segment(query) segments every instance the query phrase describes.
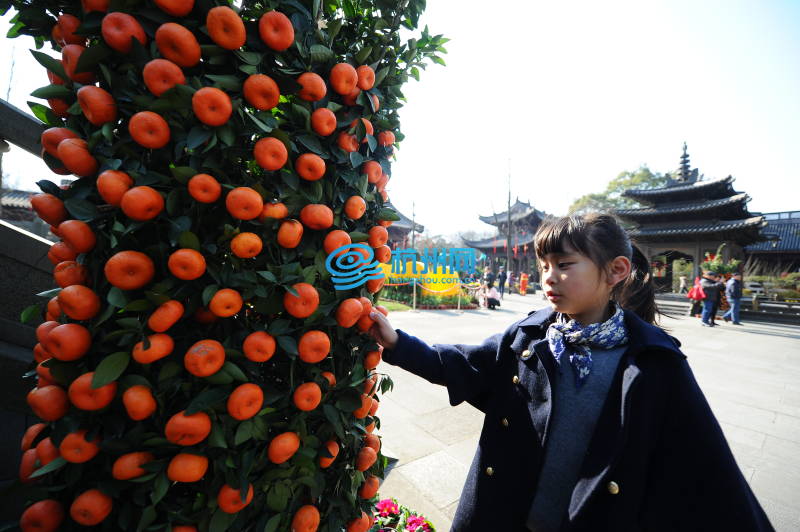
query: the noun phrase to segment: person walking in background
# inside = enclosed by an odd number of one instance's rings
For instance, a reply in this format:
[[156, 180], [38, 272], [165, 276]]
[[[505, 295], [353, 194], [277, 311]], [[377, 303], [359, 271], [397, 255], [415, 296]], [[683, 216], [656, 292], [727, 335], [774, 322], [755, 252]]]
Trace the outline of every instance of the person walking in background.
[[492, 282], [489, 282], [487, 286], [487, 305], [490, 310], [495, 310], [500, 304], [499, 299], [500, 295]]
[[723, 289], [723, 285], [717, 281], [717, 275], [715, 272], [705, 271], [700, 284], [705, 296], [703, 301], [702, 320], [702, 325], [712, 327], [716, 325], [713, 322], [713, 315], [716, 311], [721, 290]]
[[507, 279], [507, 275], [503, 266], [500, 266], [498, 275], [497, 279], [499, 288], [499, 298], [502, 299], [504, 294], [506, 281]]
[[687, 282], [687, 278], [684, 274], [679, 277], [679, 288], [678, 292], [679, 294], [683, 294], [688, 292]]
[[726, 282], [725, 293], [730, 307], [728, 311], [722, 316], [723, 320], [728, 321], [732, 320], [734, 325], [741, 325], [739, 313], [740, 313], [740, 306], [742, 295], [742, 273], [736, 273]]
[[715, 281], [717, 282], [718, 286], [717, 296], [711, 311], [710, 318], [711, 325], [714, 326], [716, 325], [716, 320], [717, 314], [722, 304], [722, 300], [725, 290], [725, 284], [723, 276], [720, 274], [715, 274]]
[[705, 299], [705, 295], [702, 289], [700, 278], [699, 276], [694, 279], [694, 284], [687, 294], [687, 297], [692, 301], [692, 305], [688, 314], [693, 317], [700, 317], [702, 310], [703, 300]]

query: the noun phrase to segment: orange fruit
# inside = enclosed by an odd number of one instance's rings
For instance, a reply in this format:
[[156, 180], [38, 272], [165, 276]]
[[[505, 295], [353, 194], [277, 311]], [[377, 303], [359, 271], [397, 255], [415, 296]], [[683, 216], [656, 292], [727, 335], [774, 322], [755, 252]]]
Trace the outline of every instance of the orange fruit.
[[45, 193], [33, 195], [30, 200], [32, 208], [36, 211], [37, 215], [48, 224], [57, 226], [67, 218], [68, 214], [62, 200], [51, 194]]
[[179, 279], [184, 280], [193, 280], [199, 278], [205, 273], [206, 267], [206, 262], [204, 256], [199, 252], [195, 250], [187, 248], [183, 248], [176, 251], [171, 254], [168, 260], [168, 268], [173, 275]]
[[384, 173], [383, 172], [377, 182], [375, 184], [378, 190], [380, 191], [384, 190], [389, 181], [389, 176]]
[[61, 237], [65, 243], [78, 253], [86, 253], [95, 247], [96, 241], [96, 237], [93, 230], [85, 222], [78, 220], [67, 220], [58, 225], [58, 230]]
[[370, 66], [366, 65], [361, 65], [356, 69], [357, 75], [357, 85], [359, 89], [365, 90], [369, 90], [373, 88], [375, 81], [375, 72]]
[[278, 139], [274, 137], [266, 137], [257, 141], [254, 148], [254, 156], [257, 163], [262, 168], [269, 171], [275, 171], [281, 169], [285, 164], [288, 159], [288, 152], [286, 146]]
[[310, 181], [315, 181], [320, 179], [324, 176], [326, 169], [325, 161], [317, 155], [312, 153], [306, 153], [299, 156], [295, 162], [295, 170], [301, 178]]
[[233, 488], [226, 484], [225, 483], [220, 490], [217, 497], [217, 502], [219, 507], [223, 512], [231, 514], [239, 512], [252, 501], [254, 494], [253, 485], [249, 484], [248, 490], [245, 499], [242, 501], [242, 495], [240, 490]]
[[365, 429], [367, 433], [371, 433], [374, 431], [375, 427], [375, 423], [373, 420], [370, 424], [365, 427]]
[[118, 206], [120, 205], [124, 194], [133, 186], [133, 180], [127, 173], [116, 170], [106, 170], [99, 175], [96, 182], [96, 186], [99, 194], [107, 204]]
[[188, 372], [198, 377], [204, 377], [212, 375], [221, 369], [225, 361], [225, 353], [223, 345], [214, 339], [204, 339], [193, 344], [187, 351], [184, 357], [184, 365]]
[[168, 441], [175, 444], [183, 446], [189, 446], [197, 444], [206, 439], [211, 430], [211, 421], [209, 416], [203, 412], [197, 412], [190, 415], [186, 415], [184, 410], [177, 413], [170, 418], [166, 424], [165, 429], [165, 436]]
[[100, 440], [96, 437], [90, 441], [86, 440], [86, 436], [87, 430], [83, 429], [67, 434], [64, 438], [59, 446], [60, 455], [68, 462], [73, 463], [84, 463], [92, 459], [99, 453], [100, 449], [98, 444]]
[[219, 46], [228, 50], [234, 50], [243, 46], [246, 40], [246, 31], [245, 26], [240, 16], [232, 9], [226, 6], [218, 6], [209, 10], [206, 17], [206, 25], [210, 38]]
[[221, 192], [221, 186], [217, 180], [212, 176], [208, 174], [197, 174], [190, 179], [187, 184], [190, 196], [197, 201], [203, 203], [212, 203], [219, 199]]
[[341, 95], [346, 95], [352, 92], [356, 87], [358, 80], [358, 75], [355, 68], [346, 63], [337, 63], [331, 70], [329, 77], [331, 88], [337, 93]]
[[357, 104], [356, 100], [360, 95], [362, 91], [356, 87], [348, 94], [343, 96], [343, 100], [346, 105], [350, 106], [354, 106]]
[[359, 147], [358, 141], [355, 135], [348, 134], [346, 131], [341, 131], [337, 139], [337, 146], [344, 151], [349, 153], [358, 151]]
[[300, 244], [303, 234], [303, 226], [299, 221], [292, 219], [282, 221], [277, 234], [277, 241], [280, 246], [290, 249], [295, 248]]
[[58, 302], [58, 296], [53, 296], [48, 302], [46, 308], [46, 313], [54, 317], [54, 322], [61, 315], [62, 311]]
[[132, 47], [132, 39], [136, 39], [143, 45], [147, 43], [147, 38], [142, 27], [134, 17], [128, 14], [120, 12], [113, 12], [104, 16], [101, 26], [101, 33], [103, 38], [108, 46], [117, 51], [126, 54], [130, 52]]
[[374, 113], [375, 112], [377, 112], [380, 108], [380, 101], [378, 97], [374, 94], [367, 94], [370, 99], [372, 103]]
[[377, 454], [373, 448], [369, 447], [363, 447], [359, 452], [357, 456], [356, 463], [356, 469], [363, 472], [367, 470], [374, 464], [377, 459]]
[[98, 524], [105, 520], [112, 511], [113, 503], [111, 497], [96, 489], [91, 489], [84, 492], [75, 499], [70, 508], [70, 515], [74, 521], [81, 525], [88, 526], [93, 526]]
[[153, 461], [155, 458], [153, 454], [148, 452], [132, 452], [121, 456], [116, 459], [112, 467], [112, 478], [119, 480], [128, 480], [139, 477], [148, 473], [141, 466], [146, 463]]
[[127, 389], [123, 394], [122, 398], [123, 404], [130, 419], [137, 421], [143, 420], [151, 416], [157, 409], [157, 403], [150, 388], [144, 385], [134, 385]]
[[168, 479], [174, 482], [195, 482], [201, 480], [205, 474], [208, 468], [208, 458], [204, 456], [188, 453], [179, 453], [172, 458], [167, 469], [167, 475]]
[[365, 447], [371, 447], [377, 454], [380, 450], [381, 442], [380, 438], [376, 435], [368, 433], [364, 435], [363, 439]]
[[367, 332], [371, 328], [374, 323], [374, 320], [367, 316], [363, 316], [358, 320], [357, 325], [359, 331], [363, 332]]
[[22, 532], [57, 532], [63, 522], [65, 515], [64, 509], [60, 502], [52, 499], [45, 499], [34, 503], [23, 512], [20, 518], [19, 525]]
[[64, 361], [72, 361], [82, 358], [88, 351], [91, 345], [91, 334], [87, 328], [79, 324], [74, 323], [60, 324], [48, 333], [43, 346], [54, 358]]
[[283, 219], [289, 216], [287, 207], [283, 203], [274, 201], [273, 202], [265, 203], [261, 214], [258, 219], [263, 222], [268, 218]]
[[88, 85], [94, 83], [96, 78], [94, 72], [85, 72], [77, 73], [76, 68], [80, 57], [86, 48], [79, 44], [68, 44], [62, 48], [62, 63], [66, 74], [71, 80], [84, 85]]
[[374, 396], [377, 391], [377, 379], [379, 378], [374, 373], [371, 377], [364, 382], [363, 393], [364, 393], [370, 396]]
[[302, 335], [298, 343], [298, 351], [300, 359], [308, 363], [317, 363], [325, 359], [330, 352], [331, 345], [329, 336], [324, 332], [317, 330], [311, 330]]
[[35, 449], [38, 461], [43, 465], [47, 465], [48, 464], [60, 456], [58, 449], [52, 441], [50, 437], [47, 437], [39, 442], [36, 446]]
[[49, 80], [51, 84], [58, 85], [63, 85], [66, 83], [63, 79], [52, 72], [48, 70], [47, 73], [48, 80]]
[[367, 394], [361, 393], [361, 407], [353, 411], [354, 416], [358, 419], [362, 419], [366, 417], [368, 413], [371, 406], [371, 398]]
[[41, 343], [37, 343], [33, 349], [33, 353], [35, 362], [40, 363], [54, 357], [50, 353], [46, 351]]
[[189, 14], [192, 10], [194, 6], [194, 0], [155, 0], [156, 5], [165, 12], [175, 17], [183, 17]]
[[342, 230], [333, 230], [327, 234], [323, 242], [323, 249], [328, 256], [341, 246], [349, 246], [352, 242], [350, 235], [346, 232]]
[[362, 304], [363, 309], [362, 313], [362, 317], [368, 317], [371, 312], [373, 307], [372, 302], [369, 298], [365, 297], [360, 297], [359, 300]]
[[56, 380], [51, 371], [49, 367], [44, 366], [43, 363], [38, 363], [36, 368], [37, 376], [37, 387], [41, 387], [49, 385], [53, 385], [57, 384]]
[[284, 294], [283, 303], [287, 312], [294, 317], [299, 318], [306, 318], [315, 312], [319, 305], [319, 293], [311, 284], [303, 282], [294, 284], [292, 287], [297, 293], [297, 297], [288, 291]]
[[43, 423], [36, 423], [36, 424], [29, 426], [26, 430], [21, 441], [21, 451], [24, 452], [29, 450], [33, 447], [33, 443], [38, 436], [47, 425]]
[[107, 12], [111, 0], [81, 0], [81, 4], [84, 12], [87, 13], [94, 11], [101, 12]]
[[180, 525], [174, 526], [173, 524], [172, 528], [172, 532], [198, 532], [198, 530], [195, 526], [187, 525]]
[[253, 74], [246, 79], [243, 85], [243, 93], [245, 98], [248, 103], [257, 109], [262, 110], [269, 110], [277, 106], [280, 96], [280, 91], [278, 86], [274, 80], [268, 76], [263, 74]]
[[185, 75], [179, 66], [166, 59], [159, 58], [149, 61], [142, 71], [144, 82], [148, 90], [156, 96], [160, 96], [168, 90], [179, 84], [185, 84]]
[[337, 308], [336, 315], [336, 320], [339, 326], [347, 328], [353, 327], [361, 316], [363, 310], [363, 306], [359, 300], [355, 298], [348, 298], [341, 302]]
[[[363, 124], [366, 131], [366, 135], [373, 135], [374, 131], [373, 126], [370, 121], [365, 118], [360, 118]], [[349, 127], [351, 128], [355, 128], [358, 122], [358, 119], [354, 119], [351, 123]], [[367, 142], [365, 137], [361, 142]]]
[[147, 111], [142, 111], [133, 115], [130, 120], [128, 126], [128, 131], [135, 142], [144, 147], [150, 149], [158, 149], [163, 147], [169, 142], [171, 134], [169, 126], [164, 118], [155, 112]]
[[332, 455], [331, 457], [322, 456], [322, 453], [320, 453], [319, 462], [320, 467], [324, 469], [330, 466], [334, 462], [337, 457], [340, 450], [339, 444], [335, 440], [330, 440], [325, 443], [325, 448], [327, 449], [328, 453]]
[[[369, 415], [371, 416], [375, 416], [380, 404], [380, 402], [373, 397], [372, 398], [372, 404], [369, 411]], [[378, 450], [377, 448], [376, 451]]]
[[329, 228], [333, 225], [333, 212], [328, 206], [321, 204], [309, 204], [302, 208], [300, 214], [300, 221], [306, 226], [312, 229], [321, 230]]
[[162, 333], [156, 333], [148, 336], [149, 348], [145, 349], [143, 341], [136, 343], [132, 350], [132, 356], [135, 361], [141, 364], [148, 364], [169, 356], [172, 352], [174, 348], [174, 340], [168, 334]]
[[192, 98], [192, 108], [195, 115], [200, 121], [207, 125], [214, 126], [220, 126], [225, 124], [228, 120], [232, 112], [232, 104], [229, 96], [223, 90], [213, 87], [203, 87], [195, 92]]
[[383, 173], [381, 165], [376, 161], [368, 161], [363, 164], [361, 173], [367, 175], [369, 183], [373, 184], [377, 183]]
[[73, 285], [62, 289], [58, 295], [58, 304], [60, 308], [68, 317], [79, 321], [88, 320], [96, 316], [100, 309], [100, 300], [96, 293], [89, 288], [81, 285]]
[[162, 56], [181, 67], [192, 67], [200, 63], [201, 53], [200, 45], [192, 32], [182, 25], [173, 22], [169, 22], [161, 25], [156, 31], [155, 38], [158, 49]]
[[159, 306], [150, 316], [147, 323], [149, 328], [155, 332], [162, 333], [166, 331], [182, 318], [185, 310], [183, 304], [176, 300], [169, 300]]
[[297, 451], [300, 445], [300, 440], [298, 435], [293, 432], [284, 432], [274, 437], [270, 442], [268, 448], [268, 456], [270, 461], [276, 464], [281, 464], [289, 460]]
[[383, 131], [378, 134], [378, 144], [385, 147], [392, 146], [395, 142], [395, 136], [393, 132], [389, 131]]
[[320, 514], [318, 510], [315, 506], [309, 504], [301, 507], [296, 511], [292, 519], [291, 528], [292, 532], [316, 532], [320, 523]]
[[80, 138], [78, 134], [69, 129], [61, 127], [51, 127], [42, 132], [40, 140], [43, 147], [47, 153], [54, 157], [58, 157], [57, 150], [58, 144], [63, 140], [67, 138]]
[[381, 226], [373, 226], [368, 233], [369, 237], [368, 242], [371, 247], [375, 248], [386, 244], [388, 240], [388, 233], [387, 229]]
[[346, 532], [367, 532], [371, 525], [371, 520], [367, 514], [362, 511], [361, 516], [353, 520], [348, 523], [346, 528]]
[[235, 236], [230, 242], [231, 250], [234, 255], [240, 258], [252, 258], [256, 256], [262, 251], [263, 243], [260, 237], [254, 233], [250, 232], [244, 232]]
[[87, 141], [77, 138], [67, 138], [60, 142], [57, 149], [58, 158], [70, 172], [81, 177], [87, 177], [93, 175], [98, 170], [98, 162], [89, 151]]
[[63, 14], [58, 16], [56, 25], [52, 29], [51, 35], [61, 47], [71, 44], [85, 45], [86, 41], [86, 37], [82, 35], [78, 35], [74, 33], [77, 30], [81, 23], [79, 19], [73, 15], [69, 14]]
[[47, 256], [53, 265], [56, 265], [65, 261], [74, 261], [77, 257], [77, 252], [70, 247], [65, 242], [61, 241], [52, 245], [48, 251]]
[[376, 259], [381, 263], [389, 263], [391, 260], [391, 248], [387, 245], [383, 245], [375, 248], [374, 253]]
[[294, 42], [294, 30], [291, 22], [287, 16], [282, 13], [273, 10], [266, 13], [259, 19], [259, 34], [263, 42], [270, 48], [275, 51], [283, 51], [289, 48]]
[[361, 196], [353, 195], [345, 202], [344, 211], [347, 217], [354, 220], [360, 219], [366, 213], [366, 202]]
[[[153, 278], [155, 271], [154, 263], [150, 257], [143, 253], [136, 251], [127, 250], [118, 252], [108, 259], [104, 267], [104, 273], [109, 283], [122, 290], [137, 290], [147, 285]], [[134, 191], [137, 189], [130, 189]]]
[[315, 409], [321, 402], [322, 392], [318, 384], [312, 382], [308, 382], [302, 384], [296, 388], [293, 394], [293, 402], [298, 409], [302, 411], [310, 411]]
[[377, 476], [371, 475], [367, 475], [365, 479], [358, 492], [359, 497], [365, 499], [372, 499], [377, 493], [380, 484], [380, 480]]
[[219, 318], [209, 311], [207, 307], [198, 307], [193, 315], [194, 320], [198, 322], [203, 324], [207, 324], [212, 323], [218, 320]]
[[383, 286], [385, 282], [385, 277], [377, 279], [372, 279], [368, 280], [366, 284], [366, 288], [369, 293], [374, 294], [380, 290]]
[[244, 303], [242, 297], [238, 291], [229, 288], [225, 288], [217, 291], [210, 301], [208, 306], [212, 313], [219, 317], [231, 317], [238, 313], [241, 309]]
[[62, 288], [76, 284], [85, 285], [88, 283], [88, 271], [85, 266], [74, 261], [63, 261], [58, 263], [54, 269], [54, 278], [57, 284]]
[[328, 383], [331, 388], [335, 387], [336, 383], [336, 379], [335, 375], [331, 372], [327, 371], [323, 371], [320, 375], [326, 379]]
[[57, 321], [52, 320], [50, 321], [46, 321], [41, 324], [37, 327], [35, 332], [38, 342], [43, 343], [45, 342], [49, 332], [60, 325], [62, 325]]
[[[381, 305], [377, 305], [376, 307], [375, 305], [375, 309], [382, 313], [384, 316], [388, 316], [388, 314], [389, 312], [387, 308]], [[378, 349], [382, 351], [383, 348]]]
[[324, 80], [317, 74], [312, 72], [305, 72], [298, 77], [296, 81], [301, 87], [297, 94], [302, 100], [313, 102], [318, 101], [325, 97], [327, 90]]
[[335, 114], [329, 108], [318, 108], [311, 115], [311, 125], [313, 130], [318, 134], [322, 136], [329, 136], [334, 132], [337, 126], [337, 120]]
[[227, 400], [227, 410], [230, 416], [240, 421], [252, 418], [260, 411], [264, 400], [263, 390], [258, 385], [251, 383], [244, 383], [235, 388]]
[[79, 409], [89, 411], [95, 411], [100, 410], [109, 405], [116, 395], [117, 387], [117, 382], [112, 382], [98, 388], [93, 388], [91, 383], [95, 372], [87, 372], [76, 379], [69, 385], [68, 392], [70, 402]]
[[26, 484], [36, 482], [36, 479], [31, 479], [30, 476], [37, 468], [37, 454], [35, 449], [30, 449], [23, 452], [20, 463], [19, 470], [19, 478], [21, 482]]
[[263, 331], [257, 331], [248, 335], [243, 342], [243, 351], [246, 358], [255, 362], [266, 362], [274, 355], [276, 348], [276, 342], [273, 336]]
[[375, 369], [380, 362], [382, 357], [380, 351], [371, 351], [366, 354], [364, 360], [363, 364], [364, 368], [369, 371]]
[[67, 102], [62, 99], [58, 98], [51, 98], [47, 100], [48, 104], [51, 109], [53, 113], [62, 118], [68, 118], [70, 115], [68, 111], [70, 106]]
[[263, 209], [263, 200], [260, 194], [255, 190], [249, 187], [237, 187], [230, 191], [226, 197], [226, 207], [230, 215], [235, 218], [241, 220], [251, 220], [257, 218], [261, 213]]

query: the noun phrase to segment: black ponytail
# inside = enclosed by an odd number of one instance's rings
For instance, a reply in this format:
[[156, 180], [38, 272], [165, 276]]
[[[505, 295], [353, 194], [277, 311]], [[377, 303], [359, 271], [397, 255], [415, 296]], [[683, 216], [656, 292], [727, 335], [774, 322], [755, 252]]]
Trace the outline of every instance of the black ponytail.
[[563, 253], [565, 243], [592, 260], [604, 272], [611, 261], [618, 256], [627, 257], [631, 262], [631, 272], [628, 278], [616, 285], [612, 290], [611, 298], [623, 307], [635, 313], [646, 322], [654, 324], [659, 313], [655, 300], [655, 289], [648, 260], [639, 248], [630, 239], [627, 233], [615, 217], [608, 214], [591, 213], [557, 218], [547, 218], [539, 227], [533, 240], [537, 257], [540, 261], [549, 253]]

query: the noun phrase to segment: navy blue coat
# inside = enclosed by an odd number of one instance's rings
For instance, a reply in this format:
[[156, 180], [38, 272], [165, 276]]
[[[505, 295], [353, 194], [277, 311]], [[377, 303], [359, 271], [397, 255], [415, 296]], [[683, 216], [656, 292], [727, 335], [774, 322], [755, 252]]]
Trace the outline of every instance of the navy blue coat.
[[[619, 364], [584, 460], [561, 531], [760, 531], [773, 529], [736, 463], [718, 423], [696, 381], [677, 340], [628, 311], [624, 312], [631, 342]], [[398, 329], [399, 340], [394, 349], [383, 351], [383, 359], [448, 389], [451, 406], [466, 401], [486, 413], [480, 439], [450, 531], [482, 531], [515, 532], [528, 530], [525, 523], [537, 484], [551, 415], [555, 364], [544, 336], [554, 312], [548, 308], [536, 311], [478, 345], [428, 344]]]

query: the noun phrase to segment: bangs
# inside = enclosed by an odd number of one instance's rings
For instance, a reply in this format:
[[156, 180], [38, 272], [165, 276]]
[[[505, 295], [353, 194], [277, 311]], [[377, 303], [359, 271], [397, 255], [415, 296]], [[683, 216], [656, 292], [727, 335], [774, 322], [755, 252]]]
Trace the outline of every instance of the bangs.
[[547, 255], [552, 253], [561, 254], [567, 253], [568, 247], [587, 256], [585, 237], [585, 226], [578, 217], [570, 217], [546, 219], [539, 227], [534, 238], [534, 246], [537, 259], [542, 260]]

